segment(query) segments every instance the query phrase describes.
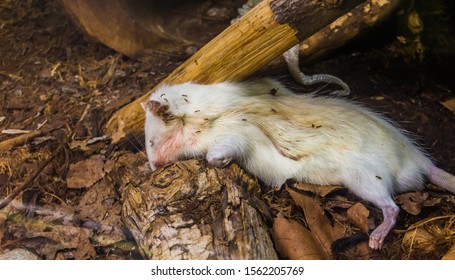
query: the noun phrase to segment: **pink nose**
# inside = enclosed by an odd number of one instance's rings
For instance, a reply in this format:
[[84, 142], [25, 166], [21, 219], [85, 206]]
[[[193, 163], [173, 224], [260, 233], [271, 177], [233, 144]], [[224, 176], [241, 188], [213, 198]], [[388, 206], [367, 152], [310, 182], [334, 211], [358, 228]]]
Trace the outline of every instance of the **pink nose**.
[[165, 163], [163, 162], [157, 162], [159, 161], [155, 162], [152, 163], [155, 168], [156, 169], [157, 169], [165, 165]]

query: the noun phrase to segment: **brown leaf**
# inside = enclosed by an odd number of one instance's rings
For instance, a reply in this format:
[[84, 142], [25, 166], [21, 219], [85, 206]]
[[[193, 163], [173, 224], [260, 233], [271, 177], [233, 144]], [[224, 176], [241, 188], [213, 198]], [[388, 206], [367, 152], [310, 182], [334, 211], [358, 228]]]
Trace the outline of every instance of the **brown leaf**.
[[347, 209], [351, 207], [355, 203], [347, 199], [346, 197], [337, 195], [329, 200], [325, 206], [331, 208], [340, 208]]
[[428, 193], [414, 192], [406, 193], [397, 196], [396, 199], [397, 203], [402, 206], [405, 211], [413, 215], [418, 215], [421, 211], [421, 207], [428, 207], [436, 205], [441, 202], [441, 198], [435, 197], [431, 198]]
[[53, 120], [45, 124], [44, 128], [43, 126], [43, 131], [44, 133], [48, 133], [54, 130], [58, 129], [62, 127], [66, 124], [64, 121], [58, 120]]
[[298, 184], [294, 184], [294, 187], [300, 190], [305, 191], [311, 192], [319, 196], [324, 197], [332, 192], [344, 188], [341, 186], [328, 186], [316, 185], [304, 183], [296, 183]]
[[95, 155], [88, 159], [80, 161], [70, 166], [67, 177], [67, 184], [68, 188], [75, 188], [77, 189], [82, 188], [86, 188], [91, 186], [97, 182], [105, 176], [105, 173], [103, 168], [104, 164], [104, 156], [99, 155]]
[[307, 223], [316, 240], [321, 244], [325, 251], [328, 256], [331, 256], [331, 246], [334, 240], [334, 236], [332, 227], [328, 218], [324, 213], [324, 211], [317, 201], [313, 198], [299, 193], [289, 188], [288, 190], [292, 197], [295, 203], [303, 209]]
[[330, 255], [328, 255], [326, 251], [319, 242], [315, 240], [314, 235], [306, 228], [300, 224], [289, 220], [285, 218], [283, 218], [281, 213], [279, 213], [277, 218], [275, 218], [273, 228], [275, 243], [278, 252], [284, 257], [286, 257], [292, 260], [302, 259], [309, 260], [313, 260], [330, 259]]
[[453, 247], [441, 258], [444, 260], [455, 260], [455, 246], [451, 246]]
[[368, 225], [368, 221], [369, 211], [362, 203], [358, 202], [351, 207], [347, 210], [347, 215], [350, 221], [362, 231], [362, 232], [367, 233], [369, 228]]
[[121, 220], [121, 206], [119, 202], [119, 198], [111, 182], [106, 179], [103, 179], [88, 190], [82, 197], [76, 209], [78, 213], [78, 218], [83, 221], [89, 221], [96, 224], [96, 228], [99, 233], [108, 233], [115, 242], [126, 239], [121, 228], [123, 224]]
[[347, 235], [347, 226], [339, 222], [335, 222], [333, 226], [334, 241], [335, 240], [348, 236]]

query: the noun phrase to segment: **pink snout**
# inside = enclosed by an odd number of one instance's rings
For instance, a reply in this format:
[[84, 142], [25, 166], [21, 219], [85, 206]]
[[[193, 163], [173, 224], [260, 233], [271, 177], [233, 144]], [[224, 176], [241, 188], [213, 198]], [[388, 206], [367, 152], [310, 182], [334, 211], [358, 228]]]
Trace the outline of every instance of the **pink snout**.
[[154, 171], [159, 168], [165, 165], [165, 162], [159, 161], [154, 161], [152, 162], [151, 160], [150, 164], [151, 170]]

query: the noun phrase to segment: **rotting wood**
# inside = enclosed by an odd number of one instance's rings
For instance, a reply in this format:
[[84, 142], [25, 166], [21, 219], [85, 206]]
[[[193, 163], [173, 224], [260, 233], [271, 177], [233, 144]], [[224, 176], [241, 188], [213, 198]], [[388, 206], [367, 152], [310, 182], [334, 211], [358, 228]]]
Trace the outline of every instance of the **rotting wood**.
[[237, 165], [233, 164], [224, 169], [207, 166], [204, 161], [191, 160], [169, 165], [153, 173], [139, 185], [130, 184], [123, 191], [123, 201], [122, 219], [136, 240], [143, 256], [152, 259], [278, 259], [268, 229], [263, 219], [254, 205], [254, 201], [259, 202], [260, 188], [257, 182], [241, 170]]
[[[337, 8], [329, 9], [320, 1], [300, 0], [287, 1], [269, 0], [260, 3], [244, 16], [221, 33], [171, 73], [160, 85], [166, 83], [180, 83], [190, 81], [201, 83], [212, 83], [226, 81], [238, 81], [247, 77], [299, 42], [303, 38], [307, 37], [353, 8], [366, 0], [359, 0], [347, 1]], [[129, 134], [133, 134], [143, 129], [144, 115], [140, 103], [146, 100], [159, 85], [146, 94], [115, 113], [108, 122], [106, 126], [106, 132], [112, 139], [114, 144]], [[290, 10], [296, 11], [303, 7], [313, 13], [308, 14], [303, 10], [301, 14], [294, 12], [291, 18], [277, 15], [284, 15]], [[301, 23], [311, 25], [304, 28]], [[324, 20], [318, 19], [318, 15], [323, 16]]]

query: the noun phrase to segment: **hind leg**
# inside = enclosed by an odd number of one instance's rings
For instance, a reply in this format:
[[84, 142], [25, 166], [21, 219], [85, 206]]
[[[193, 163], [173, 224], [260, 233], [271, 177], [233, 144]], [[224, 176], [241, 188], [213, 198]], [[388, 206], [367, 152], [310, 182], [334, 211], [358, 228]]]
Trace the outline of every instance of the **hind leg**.
[[399, 212], [398, 206], [392, 201], [381, 206], [377, 206], [382, 210], [383, 216], [383, 222], [370, 234], [369, 241], [369, 247], [373, 249], [379, 249], [382, 247], [385, 238], [395, 225], [397, 216]]
[[386, 182], [386, 178], [379, 177], [375, 175], [365, 176], [363, 178], [354, 176], [345, 184], [348, 188], [361, 198], [372, 203], [379, 208], [380, 208], [383, 214], [383, 222], [370, 234], [369, 243], [370, 248], [375, 249], [380, 249], [384, 242], [384, 240], [395, 224], [399, 209], [392, 199], [389, 186], [390, 182]]

